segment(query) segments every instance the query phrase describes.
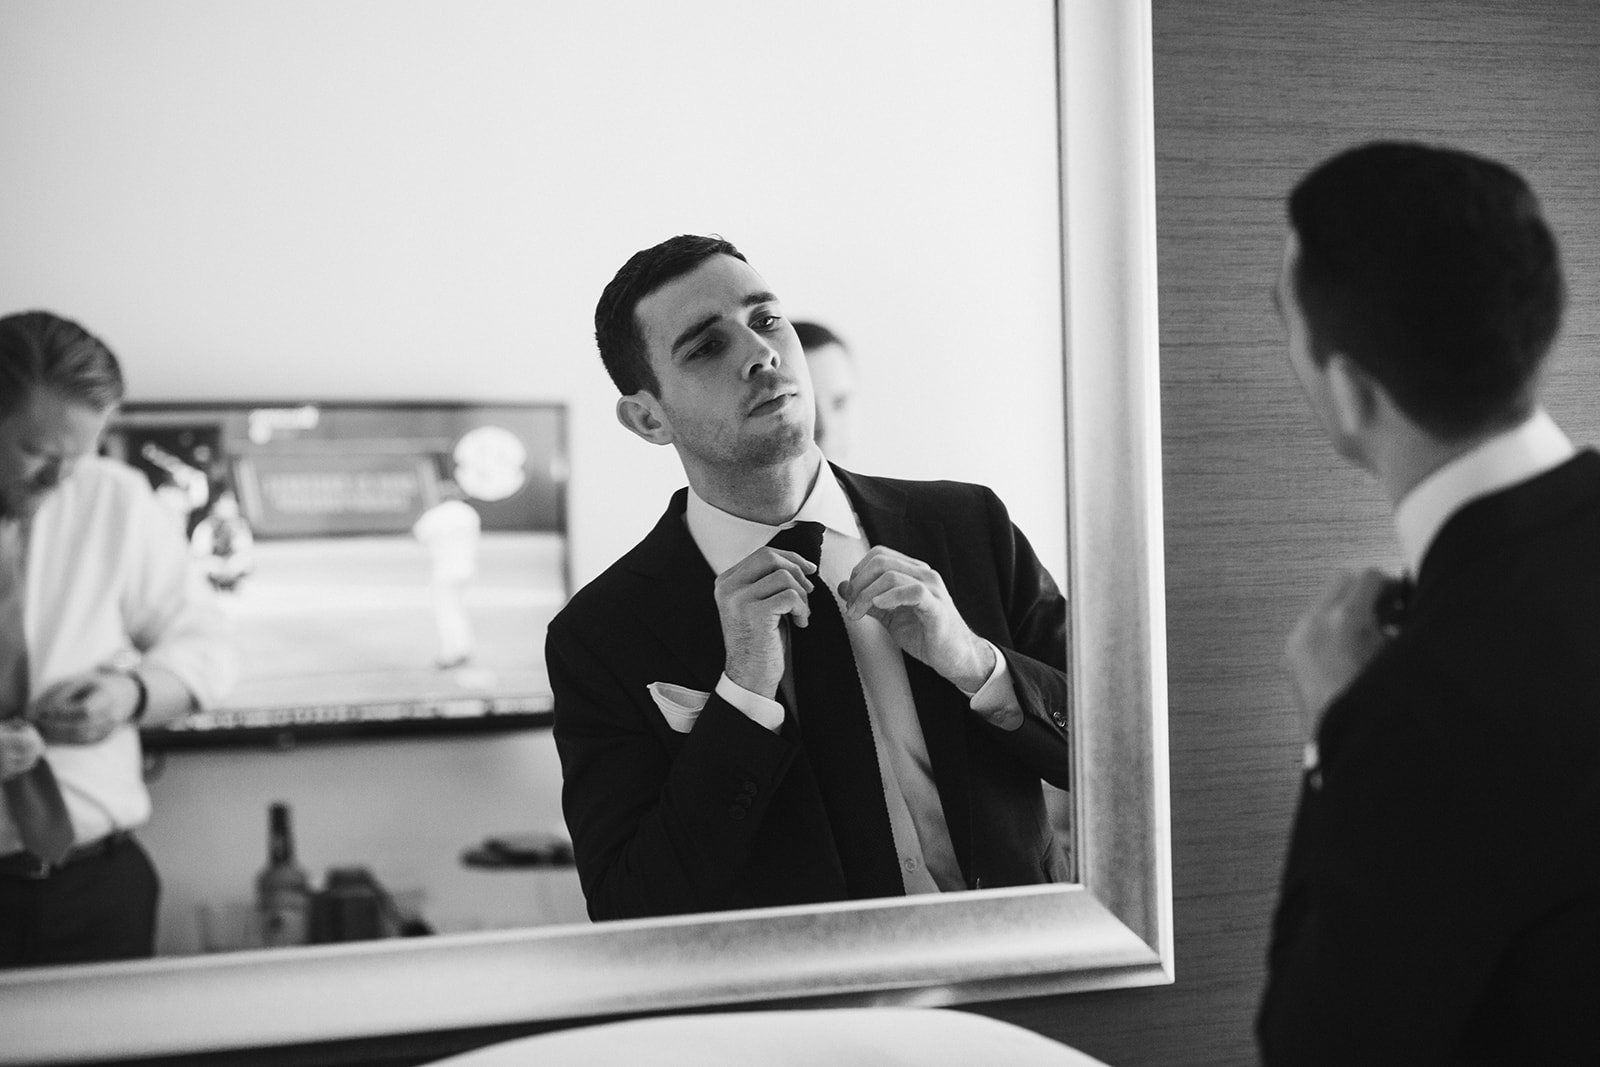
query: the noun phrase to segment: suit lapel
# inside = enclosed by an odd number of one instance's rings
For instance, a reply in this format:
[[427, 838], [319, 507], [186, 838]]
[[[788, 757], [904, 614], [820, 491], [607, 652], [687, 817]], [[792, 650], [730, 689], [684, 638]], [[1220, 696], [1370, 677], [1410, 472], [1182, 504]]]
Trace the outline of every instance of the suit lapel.
[[[913, 702], [924, 736], [951, 840], [964, 874], [971, 878], [972, 838], [968, 785], [967, 707], [956, 688], [916, 658], [902, 654]], [[929, 564], [952, 584], [952, 551], [945, 525], [936, 519], [917, 514], [907, 494], [893, 484], [833, 468], [851, 501], [869, 544], [889, 547]]]
[[715, 604], [713, 588], [715, 575], [688, 532], [684, 519], [687, 490], [678, 490], [658, 524], [630, 555], [627, 564], [637, 573], [662, 585], [660, 595], [641, 596], [633, 607], [678, 663], [672, 666], [684, 672], [684, 676], [659, 679], [684, 685], [712, 687], [722, 672], [725, 657], [720, 622]]

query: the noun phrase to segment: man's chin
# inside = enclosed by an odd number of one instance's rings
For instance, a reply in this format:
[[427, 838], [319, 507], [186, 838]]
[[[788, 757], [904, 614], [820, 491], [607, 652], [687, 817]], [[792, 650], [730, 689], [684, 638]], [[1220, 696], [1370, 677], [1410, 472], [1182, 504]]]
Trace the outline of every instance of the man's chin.
[[754, 443], [751, 459], [763, 465], [780, 463], [801, 458], [814, 446], [810, 429], [797, 423], [788, 425]]

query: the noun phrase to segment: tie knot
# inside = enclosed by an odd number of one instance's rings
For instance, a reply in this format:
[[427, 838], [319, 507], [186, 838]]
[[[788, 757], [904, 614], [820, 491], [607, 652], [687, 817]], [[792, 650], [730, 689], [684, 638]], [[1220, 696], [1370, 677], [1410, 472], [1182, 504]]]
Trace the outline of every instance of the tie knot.
[[796, 552], [814, 565], [820, 565], [820, 559], [824, 528], [823, 524], [813, 521], [801, 521], [779, 531], [768, 543], [769, 547]]

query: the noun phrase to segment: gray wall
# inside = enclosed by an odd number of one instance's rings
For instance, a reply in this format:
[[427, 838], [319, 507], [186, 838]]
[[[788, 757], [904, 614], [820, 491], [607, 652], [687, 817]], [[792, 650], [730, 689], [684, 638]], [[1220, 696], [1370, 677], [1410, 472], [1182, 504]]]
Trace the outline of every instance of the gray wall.
[[1600, 379], [1594, 357], [1600, 326], [1600, 9], [1592, 0], [1507, 0], [1503, 2], [1155, 0], [1155, 87], [1177, 966], [1176, 986], [989, 1005], [981, 1010], [1066, 1041], [1112, 1064], [1240, 1064], [1255, 1060], [1250, 1025], [1262, 982], [1266, 934], [1296, 789], [1301, 738], [1280, 662], [1283, 638], [1305, 604], [1340, 568], [1396, 559], [1384, 503], [1364, 476], [1344, 470], [1319, 438], [1284, 360], [1283, 337], [1267, 295], [1282, 253], [1285, 192], [1305, 169], [1343, 146], [1380, 136], [1458, 144], [1501, 158], [1528, 176], [1562, 240], [1571, 304], [1545, 392], [1549, 409], [1579, 444], [1600, 441]]

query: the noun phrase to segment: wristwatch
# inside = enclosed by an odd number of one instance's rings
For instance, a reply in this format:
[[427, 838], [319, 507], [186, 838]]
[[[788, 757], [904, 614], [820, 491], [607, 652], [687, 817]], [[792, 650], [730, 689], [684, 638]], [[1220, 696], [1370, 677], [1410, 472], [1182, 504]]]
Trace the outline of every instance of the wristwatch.
[[142, 721], [148, 709], [149, 693], [147, 683], [136, 670], [130, 669], [125, 672], [127, 676], [134, 684], [137, 690], [137, 697], [135, 706], [128, 721], [136, 725]]

